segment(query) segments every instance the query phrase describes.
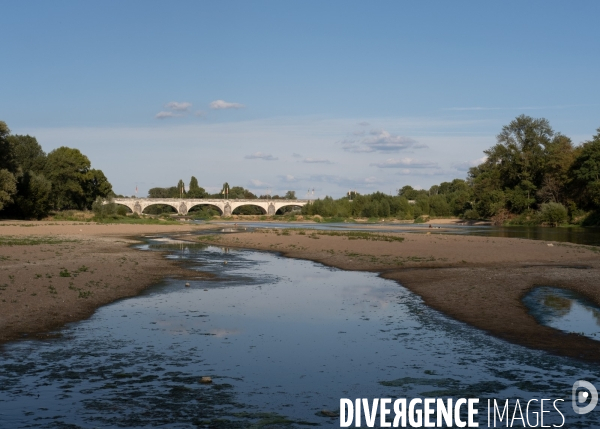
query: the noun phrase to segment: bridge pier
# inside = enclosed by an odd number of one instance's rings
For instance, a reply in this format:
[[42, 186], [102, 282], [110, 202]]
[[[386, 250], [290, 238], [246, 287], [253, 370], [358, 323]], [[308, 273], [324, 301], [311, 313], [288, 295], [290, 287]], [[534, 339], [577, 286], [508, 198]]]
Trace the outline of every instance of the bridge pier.
[[184, 201], [179, 204], [178, 210], [178, 214], [183, 215], [187, 215], [188, 211], [188, 209]]

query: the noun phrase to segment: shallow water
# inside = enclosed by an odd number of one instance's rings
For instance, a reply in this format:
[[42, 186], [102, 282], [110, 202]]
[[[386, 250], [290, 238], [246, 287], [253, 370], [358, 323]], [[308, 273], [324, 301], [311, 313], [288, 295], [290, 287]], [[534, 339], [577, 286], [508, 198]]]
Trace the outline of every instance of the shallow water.
[[523, 301], [531, 313], [539, 323], [565, 332], [581, 334], [596, 340], [600, 340], [600, 308], [584, 297], [574, 291], [553, 287], [537, 287], [525, 296]]
[[[322, 223], [274, 222], [270, 223], [250, 222], [238, 222], [238, 228], [301, 228], [325, 230], [365, 230], [370, 231], [377, 227], [377, 232], [419, 233], [469, 235], [477, 236], [518, 238], [549, 241], [566, 242], [587, 245], [600, 246], [600, 228], [581, 228], [577, 227], [567, 228], [535, 227], [509, 227], [487, 226], [443, 225], [438, 228], [429, 228], [429, 224], [400, 224], [384, 223], [370, 224], [348, 223]], [[435, 226], [435, 219], [431, 222]]]
[[[598, 383], [599, 367], [510, 344], [454, 321], [425, 306], [419, 298], [397, 283], [377, 277], [374, 273], [346, 272], [311, 262], [284, 258], [273, 253], [195, 246], [153, 239], [143, 249], [170, 246], [170, 258], [182, 259], [195, 269], [216, 274], [215, 280], [192, 281], [188, 289], [181, 280], [168, 280], [147, 290], [144, 294], [100, 308], [90, 319], [67, 326], [59, 339], [43, 341], [24, 340], [5, 345], [0, 355], [0, 428], [40, 427], [61, 428], [156, 427], [175, 428], [202, 427], [302, 427], [309, 423], [325, 427], [339, 427], [339, 419], [322, 416], [321, 409], [338, 411], [340, 398], [412, 397], [416, 396], [481, 397], [481, 423], [486, 422], [485, 398], [514, 399], [564, 398], [561, 410], [567, 417], [568, 427], [599, 427], [600, 420], [595, 413], [576, 417], [570, 406], [571, 385], [579, 378]], [[558, 414], [546, 415], [545, 424], [560, 423]], [[203, 385], [198, 382], [201, 376], [212, 376], [213, 385]]]

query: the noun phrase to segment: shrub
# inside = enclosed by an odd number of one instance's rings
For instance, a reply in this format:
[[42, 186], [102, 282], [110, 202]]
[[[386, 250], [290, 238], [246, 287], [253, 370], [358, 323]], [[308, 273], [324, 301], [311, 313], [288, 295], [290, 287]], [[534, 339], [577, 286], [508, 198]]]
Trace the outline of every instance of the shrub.
[[539, 213], [539, 218], [542, 222], [551, 224], [557, 226], [558, 224], [566, 222], [568, 218], [568, 212], [565, 206], [559, 203], [550, 202], [548, 203], [542, 204]]
[[464, 218], [468, 220], [477, 220], [481, 218], [477, 210], [471, 209], [470, 210], [466, 210], [464, 214]]

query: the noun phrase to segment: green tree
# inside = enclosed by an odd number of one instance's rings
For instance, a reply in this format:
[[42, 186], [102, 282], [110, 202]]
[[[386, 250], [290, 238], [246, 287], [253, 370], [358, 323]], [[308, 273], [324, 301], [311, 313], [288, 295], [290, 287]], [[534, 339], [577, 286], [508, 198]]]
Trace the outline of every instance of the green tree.
[[192, 176], [189, 184], [189, 188], [187, 193], [187, 197], [190, 198], [204, 198], [208, 195], [205, 190], [205, 189], [199, 186], [198, 181], [196, 177]]
[[571, 139], [561, 134], [557, 134], [545, 147], [545, 160], [544, 177], [541, 185], [536, 195], [539, 201], [544, 202], [559, 202], [566, 203], [568, 199], [567, 191], [571, 179], [570, 174], [570, 169], [575, 160], [578, 152], [573, 145]]
[[13, 197], [16, 192], [16, 180], [13, 174], [6, 169], [0, 169], [0, 210], [3, 210], [5, 206], [13, 201]]
[[13, 211], [19, 216], [25, 218], [31, 218], [40, 219], [46, 216], [50, 210], [51, 206], [51, 199], [52, 185], [50, 181], [45, 178], [43, 174], [38, 174], [31, 170], [29, 170], [20, 177], [17, 186], [17, 194], [15, 198], [15, 206]]
[[592, 140], [583, 143], [580, 153], [576, 158], [570, 170], [570, 174], [573, 179], [573, 193], [578, 195], [577, 200], [582, 208], [600, 210], [600, 128], [598, 128], [597, 133]]
[[18, 164], [16, 158], [16, 154], [14, 149], [14, 145], [10, 137], [10, 130], [4, 121], [0, 121], [0, 170], [6, 170], [12, 174], [15, 174], [18, 170]]
[[18, 168], [15, 155], [14, 146], [9, 138], [10, 130], [4, 121], [0, 121], [0, 210], [3, 210], [5, 206], [13, 201], [13, 197], [16, 192], [16, 180], [15, 173], [17, 172]]
[[415, 190], [412, 186], [406, 185], [399, 190], [399, 196], [403, 196], [404, 197], [408, 200], [414, 200], [416, 199], [418, 195], [418, 191]]
[[44, 174], [52, 183], [51, 199], [53, 208], [60, 210], [69, 209], [81, 209], [90, 208], [92, 203], [97, 196], [106, 196], [112, 190], [102, 171], [90, 169], [91, 164], [88, 158], [77, 149], [61, 147], [54, 150], [48, 154], [44, 169]]
[[284, 197], [286, 199], [296, 199], [296, 192], [294, 191], [287, 191]]
[[98, 197], [105, 198], [113, 194], [112, 190], [112, 186], [102, 171], [95, 169], [90, 169], [87, 174], [85, 180], [84, 187], [86, 203], [84, 207], [89, 208]]
[[170, 192], [169, 188], [164, 188], [157, 187], [149, 189], [148, 194], [148, 198], [170, 198]]
[[177, 185], [177, 193], [178, 191], [177, 197], [183, 197], [185, 198], [187, 194], [185, 191], [185, 185], [183, 181], [183, 180], [180, 179]]
[[46, 159], [46, 155], [36, 138], [28, 135], [12, 135], [7, 138], [13, 144], [15, 159], [16, 162], [23, 172], [33, 171], [36, 173], [41, 173], [44, 169]]

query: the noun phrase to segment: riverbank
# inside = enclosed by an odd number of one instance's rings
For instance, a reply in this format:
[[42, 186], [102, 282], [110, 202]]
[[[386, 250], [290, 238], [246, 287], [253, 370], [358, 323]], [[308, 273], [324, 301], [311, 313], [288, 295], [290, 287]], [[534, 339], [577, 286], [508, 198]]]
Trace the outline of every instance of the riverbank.
[[[540, 325], [528, 313], [521, 300], [525, 293], [537, 285], [561, 287], [577, 291], [600, 306], [600, 249], [567, 243], [557, 243], [509, 238], [496, 238], [434, 234], [377, 234], [371, 239], [362, 239], [347, 232], [272, 229], [230, 234], [188, 238], [224, 246], [277, 251], [288, 257], [307, 259], [346, 270], [362, 270], [380, 272], [383, 277], [395, 280], [421, 297], [426, 304], [456, 319], [488, 332], [495, 336], [515, 343], [561, 355], [592, 361], [600, 362], [600, 343], [580, 335], [566, 333]], [[392, 239], [386, 241], [386, 237], [395, 237], [404, 240]]]
[[35, 336], [43, 339], [48, 332], [65, 324], [87, 318], [99, 307], [119, 299], [137, 295], [149, 286], [166, 277], [198, 277], [203, 274], [184, 269], [168, 260], [160, 252], [141, 252], [132, 248], [132, 244], [140, 242], [133, 237], [144, 235], [163, 233], [184, 233], [208, 227], [188, 224], [176, 225], [126, 225], [67, 222], [41, 222], [1, 221], [0, 226], [0, 343], [18, 338]]

